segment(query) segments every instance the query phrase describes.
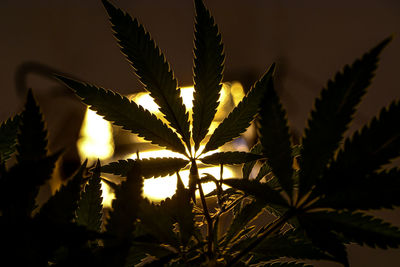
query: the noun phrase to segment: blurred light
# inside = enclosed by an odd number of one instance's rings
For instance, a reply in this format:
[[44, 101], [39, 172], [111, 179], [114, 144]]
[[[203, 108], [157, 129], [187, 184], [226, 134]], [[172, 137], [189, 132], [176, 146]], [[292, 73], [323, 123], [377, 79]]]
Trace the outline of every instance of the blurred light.
[[112, 129], [111, 124], [93, 111], [89, 109], [86, 112], [85, 116], [81, 130], [80, 137], [78, 141], [78, 149], [81, 159], [86, 159], [87, 158], [91, 160], [101, 159], [101, 160], [109, 158], [113, 155], [114, 149], [114, 144], [112, 134]]

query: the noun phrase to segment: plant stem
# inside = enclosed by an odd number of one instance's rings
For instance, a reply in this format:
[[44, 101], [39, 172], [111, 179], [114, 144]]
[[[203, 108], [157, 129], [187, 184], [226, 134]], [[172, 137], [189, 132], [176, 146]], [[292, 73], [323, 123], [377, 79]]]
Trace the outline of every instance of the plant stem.
[[228, 262], [226, 266], [232, 266], [235, 264], [243, 257], [247, 254], [258, 245], [267, 237], [272, 234], [281, 229], [290, 218], [294, 216], [294, 210], [290, 210], [285, 213], [285, 214], [278, 218], [270, 224], [265, 228], [261, 230], [261, 233], [257, 239], [252, 242], [249, 246], [244, 249], [237, 255], [231, 260]]
[[208, 229], [207, 234], [207, 242], [208, 246], [207, 253], [210, 259], [214, 258], [213, 257], [213, 221], [209, 213], [204, 193], [199, 176], [197, 165], [195, 159], [192, 159], [191, 176], [193, 177], [197, 177], [196, 182], [198, 186], [200, 197], [202, 203], [203, 211], [207, 224]]

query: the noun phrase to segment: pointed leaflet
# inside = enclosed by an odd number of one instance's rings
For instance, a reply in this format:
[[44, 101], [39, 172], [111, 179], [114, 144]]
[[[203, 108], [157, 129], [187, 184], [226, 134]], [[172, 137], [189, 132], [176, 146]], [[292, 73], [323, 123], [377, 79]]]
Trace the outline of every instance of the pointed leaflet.
[[268, 70], [263, 76], [253, 87], [232, 112], [223, 121], [216, 129], [213, 133], [205, 147], [202, 153], [205, 153], [209, 151], [214, 150], [237, 137], [242, 133], [249, 127], [251, 122], [259, 110], [259, 106], [261, 99], [265, 92], [268, 84], [271, 79], [275, 68], [275, 64], [272, 64]]
[[262, 265], [258, 265], [258, 266], [267, 267], [312, 267], [312, 265], [307, 264], [298, 262], [294, 262], [293, 261], [289, 262], [281, 262], [267, 263]]
[[30, 216], [32, 211], [36, 208], [36, 197], [39, 191], [39, 187], [45, 183], [50, 178], [60, 153], [55, 153], [55, 154], [34, 160], [26, 160], [19, 162], [3, 175], [0, 180], [0, 208], [3, 212], [1, 214], [6, 215], [7, 213], [19, 216]]
[[352, 177], [341, 183], [324, 184], [323, 192], [325, 192], [322, 199], [319, 200], [315, 205], [318, 207], [326, 207], [338, 209], [359, 210], [363, 210], [387, 208], [392, 208], [395, 206], [400, 206], [400, 169], [395, 168], [388, 171], [383, 171], [379, 173], [374, 173], [367, 177]]
[[[242, 173], [243, 179], [249, 179], [251, 173], [253, 168], [256, 163], [256, 161], [251, 161], [253, 162], [248, 162], [243, 165], [242, 169]], [[262, 151], [262, 145], [259, 143], [258, 143], [254, 145], [250, 151], [250, 153], [255, 154], [256, 154], [260, 155]]]
[[84, 191], [78, 204], [78, 207], [76, 211], [76, 222], [78, 225], [82, 225], [86, 227], [90, 230], [101, 232], [102, 216], [102, 196], [100, 172], [100, 162], [98, 161], [93, 173], [89, 179]]
[[6, 161], [15, 150], [15, 147], [17, 136], [18, 127], [20, 122], [21, 116], [19, 115], [15, 115], [14, 117], [9, 119], [1, 124], [0, 127], [0, 160], [2, 161]]
[[293, 230], [289, 230], [283, 234], [276, 235], [265, 239], [257, 246], [251, 251], [251, 254], [254, 254], [254, 258], [265, 261], [279, 258], [284, 257], [296, 259], [326, 260], [332, 260], [332, 257], [323, 252], [313, 245], [311, 241], [307, 240], [304, 235], [299, 231]]
[[138, 217], [139, 207], [142, 201], [143, 178], [141, 177], [138, 166], [133, 166], [129, 172], [128, 172], [126, 181], [123, 181], [118, 189], [115, 193], [115, 198], [112, 203], [112, 210], [109, 216], [106, 227], [106, 232], [116, 237], [118, 241], [126, 240], [130, 238], [135, 227], [134, 223]]
[[388, 108], [384, 108], [380, 113], [379, 117], [375, 117], [370, 124], [362, 128], [362, 130], [354, 134], [351, 139], [346, 140], [343, 150], [339, 151], [337, 158], [325, 172], [324, 178], [316, 188], [317, 192], [334, 192], [340, 189], [337, 187], [344, 183], [356, 184], [363, 181], [364, 178], [376, 171], [382, 166], [400, 155], [400, 125], [397, 120], [400, 116], [400, 102], [393, 102]]
[[39, 107], [36, 102], [33, 96], [32, 90], [29, 90], [24, 110], [21, 116], [20, 129], [17, 138], [17, 144], [16, 148], [18, 153], [17, 158], [18, 162], [35, 159], [43, 158], [47, 153], [47, 132], [45, 128], [42, 116]]
[[178, 223], [179, 229], [178, 234], [180, 237], [181, 242], [183, 246], [187, 245], [190, 239], [194, 234], [195, 229], [194, 224], [194, 215], [192, 211], [193, 206], [190, 200], [191, 196], [189, 190], [185, 188], [183, 183], [178, 172], [177, 174], [177, 187], [176, 192], [171, 199], [166, 199], [164, 205], [168, 212], [171, 217]]
[[193, 70], [194, 76], [194, 83], [193, 118], [193, 138], [195, 145], [195, 151], [197, 151], [201, 142], [206, 135], [216, 112], [219, 103], [218, 101], [220, 94], [221, 86], [221, 82], [223, 74], [223, 65], [224, 59], [223, 46], [220, 34], [212, 16], [206, 8], [201, 0], [195, 0], [196, 11], [194, 60], [194, 66]]
[[81, 98], [83, 102], [90, 106], [90, 108], [106, 119], [123, 128], [137, 134], [147, 140], [158, 145], [180, 153], [185, 154], [185, 148], [178, 136], [174, 132], [152, 114], [135, 103], [117, 93], [80, 82], [66, 78], [66, 77], [57, 76], [57, 78], [68, 86]]
[[321, 250], [326, 252], [330, 254], [334, 259], [342, 264], [347, 267], [349, 266], [347, 251], [342, 239], [337, 234], [330, 231], [322, 227], [322, 225], [315, 220], [310, 213], [303, 213], [297, 217], [301, 227], [300, 229], [304, 229], [307, 237], [311, 240], [313, 244]]
[[206, 164], [211, 164], [215, 165], [224, 164], [240, 164], [255, 161], [263, 157], [264, 156], [260, 155], [249, 153], [236, 151], [234, 152], [218, 152], [200, 159], [200, 161]]
[[121, 50], [131, 64], [140, 80], [159, 106], [161, 111], [174, 129], [182, 136], [184, 141], [188, 148], [190, 148], [190, 138], [188, 114], [182, 100], [180, 94], [180, 90], [177, 90], [177, 82], [163, 54], [151, 38], [149, 33], [138, 23], [137, 19], [133, 19], [127, 14], [116, 8], [107, 1], [103, 0], [103, 3], [110, 17], [115, 36], [121, 46]]
[[270, 187], [267, 184], [252, 180], [236, 179], [232, 179], [223, 179], [223, 183], [234, 188], [242, 191], [246, 193], [255, 197], [259, 201], [263, 201], [267, 204], [274, 204], [287, 207], [288, 203], [282, 196], [279, 192], [274, 190]]
[[178, 248], [180, 245], [177, 237], [173, 230], [175, 221], [168, 213], [168, 207], [164, 204], [167, 202], [163, 201], [159, 205], [151, 203], [146, 199], [141, 203], [139, 216], [140, 222], [140, 227], [143, 227], [146, 233], [150, 235], [157, 240], [157, 243], [168, 244]]
[[241, 209], [234, 217], [227, 231], [224, 241], [225, 242], [229, 243], [229, 241], [246, 229], [246, 225], [247, 225], [252, 221], [257, 218], [259, 214], [263, 212], [263, 208], [265, 207], [265, 203], [260, 203], [260, 201], [255, 200], [251, 202], [244, 205]]
[[327, 87], [321, 93], [321, 97], [315, 101], [315, 109], [311, 114], [305, 134], [302, 142], [303, 148], [300, 163], [301, 170], [300, 175], [300, 196], [304, 195], [319, 178], [327, 164], [333, 155], [343, 137], [343, 134], [352, 118], [357, 106], [369, 85], [377, 67], [378, 57], [381, 51], [389, 43], [390, 39], [389, 37], [363, 56], [360, 60], [356, 60], [351, 66], [345, 66], [343, 72], [337, 73], [333, 81], [329, 81]]
[[62, 186], [41, 208], [39, 212], [35, 217], [36, 219], [41, 220], [48, 220], [53, 222], [62, 223], [70, 223], [75, 216], [75, 212], [78, 206], [78, 202], [80, 198], [81, 186], [83, 182], [83, 177], [87, 162], [85, 161], [75, 175], [69, 180], [67, 184]]
[[361, 245], [366, 245], [373, 248], [378, 247], [385, 249], [389, 247], [396, 248], [400, 246], [400, 229], [389, 224], [381, 220], [359, 212], [349, 212], [345, 211], [341, 212], [333, 211], [321, 211], [307, 214], [308, 219], [314, 223], [314, 227], [316, 224], [320, 230], [334, 232], [342, 235], [349, 242], [355, 242]]
[[151, 158], [147, 159], [134, 160], [130, 159], [124, 160], [120, 160], [117, 162], [112, 162], [102, 167], [102, 172], [115, 174], [116, 175], [126, 176], [129, 170], [136, 164], [140, 170], [141, 174], [144, 178], [148, 178], [164, 176], [171, 175], [185, 167], [189, 162], [189, 161], [179, 158]]
[[267, 157], [267, 161], [283, 189], [289, 196], [291, 199], [293, 191], [293, 182], [292, 178], [293, 174], [293, 170], [292, 166], [293, 162], [291, 144], [289, 130], [286, 116], [286, 112], [281, 105], [279, 98], [274, 88], [273, 80], [269, 79], [267, 86], [267, 89], [262, 99], [260, 113], [259, 111], [260, 119], [258, 122], [258, 129], [260, 137], [260, 141], [263, 147], [263, 154]]

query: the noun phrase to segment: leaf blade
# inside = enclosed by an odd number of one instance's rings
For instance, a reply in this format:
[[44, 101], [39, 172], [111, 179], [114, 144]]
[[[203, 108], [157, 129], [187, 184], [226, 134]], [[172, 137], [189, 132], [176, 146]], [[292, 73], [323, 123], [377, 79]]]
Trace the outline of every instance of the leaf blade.
[[263, 154], [267, 157], [267, 161], [279, 183], [291, 200], [293, 193], [293, 182], [292, 178], [293, 174], [293, 161], [289, 129], [285, 111], [281, 104], [278, 96], [274, 88], [273, 80], [271, 78], [267, 85], [267, 89], [264, 95], [261, 103], [260, 118], [258, 122], [258, 129], [260, 137], [260, 142], [263, 147]]
[[218, 100], [220, 95], [222, 75], [223, 77], [224, 59], [223, 46], [221, 36], [212, 16], [201, 0], [196, 0], [195, 5], [196, 11], [194, 61], [193, 73], [195, 90], [193, 104], [193, 138], [195, 146], [195, 151], [197, 151], [201, 142], [207, 134], [210, 125], [215, 115], [219, 103]]
[[263, 157], [264, 156], [251, 153], [241, 152], [237, 151], [231, 152], [227, 151], [229, 152], [218, 152], [208, 156], [201, 158], [200, 161], [206, 164], [211, 164], [215, 165], [224, 164], [228, 164], [232, 165], [235, 164], [239, 164], [256, 161], [257, 160], [263, 158]]
[[131, 160], [133, 159], [121, 160], [114, 162], [110, 163], [102, 167], [102, 172], [111, 173], [117, 175], [126, 176], [128, 172], [133, 166], [138, 165], [138, 168], [140, 168], [141, 175], [145, 178], [160, 177], [171, 175], [183, 168], [190, 162], [180, 158], [148, 158], [150, 159]]
[[15, 147], [16, 143], [18, 129], [21, 118], [21, 115], [15, 115], [14, 117], [10, 118], [4, 122], [0, 125], [0, 160], [4, 162], [5, 161], [10, 158], [10, 155], [15, 151]]
[[182, 136], [184, 141], [188, 148], [190, 148], [190, 138], [188, 114], [184, 105], [180, 93], [180, 89], [177, 89], [177, 82], [169, 65], [161, 51], [152, 39], [150, 35], [136, 19], [132, 19], [130, 15], [115, 7], [107, 1], [102, 1], [110, 17], [115, 36], [121, 48], [121, 50], [133, 68], [140, 81], [145, 85], [145, 89], [149, 91], [154, 100], [159, 106], [161, 111], [174, 129]]
[[391, 38], [387, 38], [360, 59], [355, 61], [351, 66], [345, 66], [343, 72], [337, 73], [333, 81], [329, 81], [327, 87], [321, 92], [321, 96], [315, 101], [315, 108], [311, 114], [305, 134], [302, 142], [303, 146], [300, 164], [301, 168], [299, 188], [300, 196], [304, 195], [319, 178], [327, 164], [338, 147], [340, 141], [352, 118], [357, 106], [369, 85], [377, 67], [378, 57], [382, 49], [387, 45]]
[[202, 153], [205, 153], [209, 151], [214, 150], [237, 137], [242, 133], [250, 126], [250, 122], [253, 120], [259, 109], [259, 105], [261, 97], [265, 92], [267, 83], [272, 77], [275, 68], [275, 64], [272, 64], [268, 70], [263, 76], [253, 87], [250, 91], [242, 100], [235, 109], [231, 112], [215, 130], [211, 136], [204, 149]]
[[140, 106], [126, 98], [118, 94], [108, 90], [60, 76], [56, 76], [58, 79], [72, 89], [82, 100], [86, 104], [91, 106], [90, 108], [106, 119], [123, 128], [137, 134], [152, 143], [186, 155], [185, 148], [178, 136], [166, 125], [149, 112]]

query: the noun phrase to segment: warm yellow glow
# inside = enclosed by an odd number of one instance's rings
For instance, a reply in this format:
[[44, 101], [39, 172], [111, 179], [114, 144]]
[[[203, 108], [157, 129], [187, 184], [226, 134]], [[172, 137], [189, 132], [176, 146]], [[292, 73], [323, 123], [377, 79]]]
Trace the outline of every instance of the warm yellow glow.
[[184, 105], [185, 105], [187, 110], [191, 111], [191, 110], [193, 106], [193, 101], [194, 87], [183, 87], [185, 88], [181, 88], [181, 96], [183, 100]]
[[103, 200], [102, 203], [104, 207], [111, 207], [112, 201], [115, 197], [115, 195], [114, 193], [107, 184], [102, 181], [101, 184], [102, 196]]
[[159, 107], [155, 102], [148, 92], [142, 92], [133, 96], [132, 99], [135, 103], [141, 106], [146, 109], [152, 113], [157, 113], [159, 109]]
[[89, 109], [86, 112], [82, 127], [81, 129], [80, 138], [78, 141], [78, 148], [81, 158], [96, 159], [105, 159], [110, 158], [113, 154], [114, 149], [114, 145], [112, 135], [112, 129], [111, 124], [93, 111]]
[[[143, 191], [145, 196], [155, 201], [164, 199], [172, 196], [175, 192], [177, 179], [175, 174], [171, 176], [161, 177], [157, 178], [145, 179]], [[220, 167], [207, 167], [199, 169], [200, 178], [203, 174], [208, 173], [219, 179], [220, 173]], [[209, 193], [216, 188], [214, 182], [211, 182], [202, 184], [202, 187], [205, 194]], [[189, 170], [184, 170], [179, 172], [182, 180], [185, 186], [188, 186], [189, 178]], [[224, 177], [232, 177], [233, 173], [231, 169], [224, 167]]]

